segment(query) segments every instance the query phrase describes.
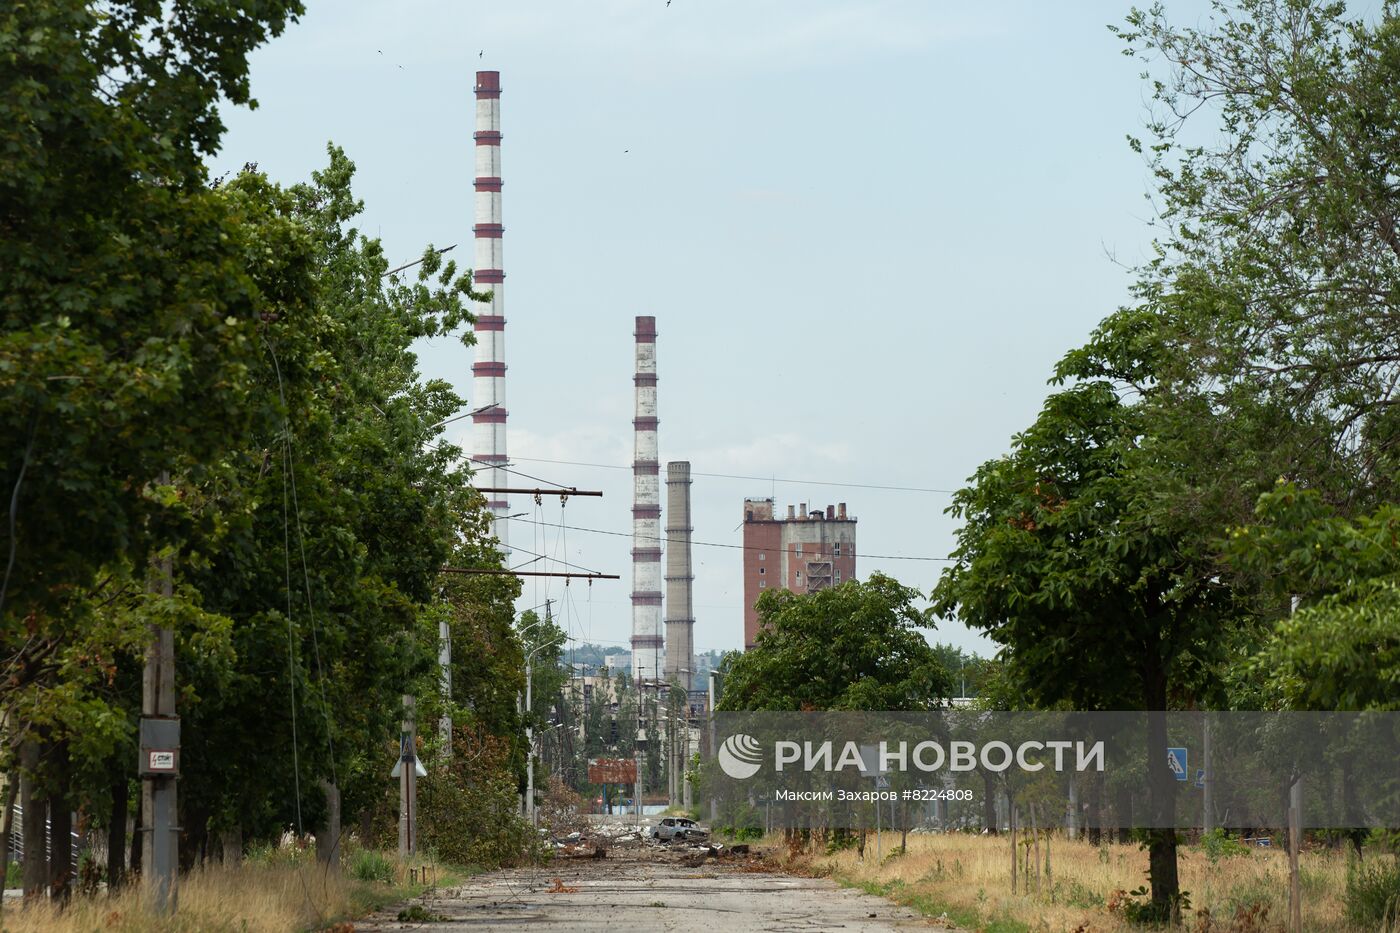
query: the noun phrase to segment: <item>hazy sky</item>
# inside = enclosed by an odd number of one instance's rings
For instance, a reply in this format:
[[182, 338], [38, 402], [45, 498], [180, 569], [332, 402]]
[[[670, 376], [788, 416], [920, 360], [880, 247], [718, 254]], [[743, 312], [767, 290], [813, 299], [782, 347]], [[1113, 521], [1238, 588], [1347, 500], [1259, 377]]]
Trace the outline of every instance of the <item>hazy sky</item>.
[[[473, 79], [477, 68], [501, 71], [510, 455], [522, 472], [606, 494], [603, 499], [512, 503], [516, 511], [572, 530], [512, 522], [511, 544], [623, 577], [595, 585], [527, 582], [521, 609], [555, 598], [574, 636], [620, 644], [629, 637], [633, 317], [657, 317], [661, 460], [690, 459], [694, 472], [777, 478], [777, 482], [696, 475], [693, 524], [696, 546], [696, 649], [741, 646], [740, 520], [743, 497], [774, 494], [778, 505], [848, 502], [862, 554], [926, 558], [859, 557], [860, 577], [879, 569], [927, 593], [954, 541], [946, 493], [841, 486], [837, 483], [952, 490], [1036, 416], [1052, 364], [1127, 297], [1128, 271], [1148, 251], [1149, 173], [1124, 140], [1145, 118], [1140, 69], [1105, 27], [1122, 21], [1127, 2], [965, 4], [914, 0], [656, 0], [313, 2], [302, 22], [253, 57], [255, 111], [231, 111], [219, 172], [254, 160], [277, 181], [296, 182], [324, 164], [327, 141], [343, 146], [357, 165], [365, 233], [381, 237], [391, 258], [415, 259], [425, 244], [459, 244], [456, 259], [471, 262]], [[421, 347], [423, 373], [453, 381], [470, 402], [472, 350], [450, 340]], [[991, 643], [951, 621], [930, 637], [989, 652]], [[1182, 20], [1200, 17], [1199, 4], [1167, 4]]]

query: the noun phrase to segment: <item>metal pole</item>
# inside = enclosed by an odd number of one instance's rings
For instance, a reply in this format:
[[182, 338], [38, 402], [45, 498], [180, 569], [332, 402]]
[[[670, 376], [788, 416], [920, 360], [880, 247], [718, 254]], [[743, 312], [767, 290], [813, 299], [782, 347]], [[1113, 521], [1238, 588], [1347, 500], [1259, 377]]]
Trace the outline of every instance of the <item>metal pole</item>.
[[527, 736], [527, 781], [526, 814], [533, 824], [535, 807], [534, 794], [533, 761], [534, 753], [532, 689], [532, 663], [534, 651], [527, 654], [526, 663], [526, 673], [527, 677], [525, 711], [527, 718], [526, 732]]
[[[176, 776], [150, 773], [151, 761], [140, 762], [142, 777], [142, 814], [147, 824], [142, 829], [143, 882], [154, 910], [160, 914], [173, 914], [177, 907], [177, 857], [178, 833]], [[164, 627], [151, 626], [143, 674], [142, 717], [144, 721], [157, 720], [178, 739], [179, 722], [176, 717], [174, 673], [174, 647], [173, 630]], [[158, 591], [165, 599], [173, 598], [173, 560], [168, 556], [160, 561]], [[169, 485], [169, 472], [162, 472], [157, 480], [162, 485]]]
[[[1302, 792], [1301, 778], [1297, 776], [1290, 787], [1288, 817], [1289, 849], [1289, 896], [1290, 930], [1296, 933], [1302, 933], [1300, 874], [1299, 863], [1302, 834], [1301, 820]], [[1290, 613], [1295, 613], [1301, 604], [1301, 596], [1294, 595], [1291, 600]]]
[[1208, 834], [1214, 829], [1214, 798], [1212, 756], [1212, 723], [1213, 713], [1206, 711], [1203, 727], [1203, 794], [1202, 798], [1203, 816], [1203, 832]]
[[1301, 822], [1302, 784], [1300, 778], [1293, 782], [1290, 788], [1290, 800], [1288, 812], [1289, 852], [1289, 909], [1290, 921], [1289, 928], [1292, 933], [1302, 933], [1300, 873], [1299, 863], [1302, 834]]
[[877, 865], [880, 863], [882, 854], [881, 844], [880, 823], [880, 814], [881, 808], [878, 799], [875, 802], [876, 830]]

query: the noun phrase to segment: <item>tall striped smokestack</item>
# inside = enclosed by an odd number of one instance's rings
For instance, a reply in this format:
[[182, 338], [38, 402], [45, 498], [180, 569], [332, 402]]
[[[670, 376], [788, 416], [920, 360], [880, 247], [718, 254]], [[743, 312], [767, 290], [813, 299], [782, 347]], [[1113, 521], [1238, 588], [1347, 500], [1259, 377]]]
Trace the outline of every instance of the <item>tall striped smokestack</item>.
[[656, 341], [655, 317], [638, 315], [635, 320], [635, 373], [633, 550], [632, 634], [633, 676], [637, 684], [660, 679], [663, 658], [661, 568], [661, 535], [659, 485]]
[[[473, 415], [472, 455], [479, 486], [500, 488], [508, 485], [502, 467], [507, 459], [506, 436], [504, 279], [502, 245], [500, 126], [500, 74], [494, 70], [476, 72], [476, 130], [474, 134], [476, 158], [474, 243], [474, 285], [491, 290], [491, 300], [476, 305], [476, 355], [473, 367], [473, 409], [484, 409]], [[495, 518], [494, 529], [504, 548], [508, 542], [506, 520], [510, 506], [504, 494], [492, 494], [488, 504]]]
[[690, 463], [686, 461], [668, 462], [667, 495], [665, 634], [666, 643], [665, 678], [668, 683], [678, 680], [687, 691], [692, 690], [693, 672], [693, 573], [691, 539], [693, 528], [691, 522], [691, 488]]

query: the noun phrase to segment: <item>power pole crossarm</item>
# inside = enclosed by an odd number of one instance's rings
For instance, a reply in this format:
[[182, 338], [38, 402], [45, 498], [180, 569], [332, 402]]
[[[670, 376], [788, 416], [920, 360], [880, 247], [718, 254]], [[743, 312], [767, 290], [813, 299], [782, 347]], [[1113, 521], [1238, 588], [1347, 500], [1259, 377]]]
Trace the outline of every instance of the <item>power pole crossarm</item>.
[[473, 575], [506, 575], [526, 577], [544, 577], [590, 579], [604, 579], [615, 580], [620, 579], [618, 575], [595, 573], [550, 572], [536, 571], [519, 571], [497, 568], [448, 568], [441, 568], [441, 573]]
[[538, 497], [557, 495], [563, 497], [583, 496], [590, 497], [603, 497], [603, 491], [585, 490], [580, 490], [572, 488], [553, 488], [497, 487], [474, 487], [478, 492], [487, 493], [515, 494], [530, 495]]

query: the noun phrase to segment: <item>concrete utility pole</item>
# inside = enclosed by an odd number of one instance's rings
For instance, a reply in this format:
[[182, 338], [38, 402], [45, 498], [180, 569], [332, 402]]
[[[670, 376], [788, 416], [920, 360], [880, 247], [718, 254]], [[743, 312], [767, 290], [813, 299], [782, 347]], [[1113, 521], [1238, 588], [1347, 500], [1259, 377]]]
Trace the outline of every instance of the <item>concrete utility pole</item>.
[[[525, 706], [527, 742], [527, 785], [525, 814], [534, 824], [535, 814], [534, 774], [533, 768], [534, 744], [532, 689], [533, 659], [535, 654], [564, 640], [568, 636], [563, 636], [539, 645], [526, 654], [526, 685]], [[552, 600], [545, 600], [546, 616], [542, 622], [552, 624]]]
[[399, 767], [400, 789], [400, 808], [398, 850], [401, 858], [416, 854], [417, 839], [416, 824], [417, 813], [416, 796], [417, 765], [415, 723], [415, 696], [406, 693], [403, 697], [403, 716], [401, 732], [401, 749]]
[[443, 710], [439, 723], [440, 754], [443, 759], [450, 759], [452, 755], [452, 719], [450, 709], [452, 691], [451, 674], [451, 635], [449, 621], [445, 616], [439, 623], [439, 654], [440, 678]]
[[[143, 884], [153, 909], [159, 914], [173, 914], [177, 908], [178, 849], [177, 790], [180, 724], [176, 713], [173, 630], [152, 625], [146, 653], [143, 682], [139, 772], [142, 780], [142, 834]], [[173, 598], [173, 561], [168, 555], [159, 563], [159, 581], [152, 587], [166, 599]], [[169, 473], [162, 473], [157, 481], [162, 485], [170, 484]], [[67, 845], [69, 840], [54, 843]]]

